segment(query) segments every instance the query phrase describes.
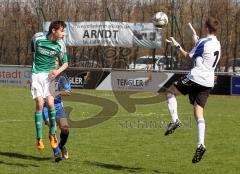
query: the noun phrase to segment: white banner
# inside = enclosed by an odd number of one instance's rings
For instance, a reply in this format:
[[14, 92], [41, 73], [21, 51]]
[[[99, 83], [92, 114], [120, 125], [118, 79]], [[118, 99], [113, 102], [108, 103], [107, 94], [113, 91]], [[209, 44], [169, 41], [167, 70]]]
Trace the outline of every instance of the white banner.
[[99, 90], [103, 90], [124, 91], [140, 91], [157, 92], [161, 89], [174, 74], [174, 73], [153, 72], [152, 71], [149, 75], [149, 72], [140, 72], [134, 71], [136, 72], [126, 71], [112, 71], [99, 85], [96, 89]]
[[31, 85], [31, 68], [27, 67], [4, 66], [0, 66], [0, 85], [20, 86], [26, 87], [30, 87]]
[[[159, 48], [161, 45], [161, 30], [157, 30], [152, 23], [136, 23], [116, 22], [104, 21], [102, 22], [66, 22], [67, 26], [65, 30], [66, 34], [65, 39], [66, 45], [71, 46], [96, 46], [100, 45], [102, 46], [123, 47], [134, 47], [155, 48]], [[50, 22], [44, 22], [43, 27], [44, 31], [47, 32], [50, 24]]]

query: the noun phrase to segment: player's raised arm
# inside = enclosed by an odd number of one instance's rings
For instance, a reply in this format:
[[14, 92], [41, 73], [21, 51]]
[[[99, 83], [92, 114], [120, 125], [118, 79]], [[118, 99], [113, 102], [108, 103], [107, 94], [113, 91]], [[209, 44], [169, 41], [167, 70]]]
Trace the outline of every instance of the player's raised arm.
[[196, 32], [191, 23], [189, 21], [188, 25], [192, 33], [192, 38], [194, 42], [195, 46], [199, 40], [199, 37]]

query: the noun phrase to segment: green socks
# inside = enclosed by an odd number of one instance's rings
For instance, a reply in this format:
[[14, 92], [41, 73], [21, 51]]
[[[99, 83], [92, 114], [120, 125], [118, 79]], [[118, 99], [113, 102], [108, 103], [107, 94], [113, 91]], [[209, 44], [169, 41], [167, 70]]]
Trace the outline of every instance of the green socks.
[[50, 133], [51, 135], [55, 135], [55, 131], [56, 121], [55, 120], [56, 112], [55, 107], [54, 109], [49, 111], [50, 114], [49, 115], [50, 129]]
[[40, 139], [42, 139], [42, 112], [37, 112], [39, 111], [35, 112], [35, 122], [37, 134], [37, 138]]
[[[42, 116], [42, 112], [37, 112], [39, 111], [35, 112], [35, 122], [37, 134], [37, 138], [40, 139], [42, 139], [42, 120], [43, 120]], [[50, 131], [49, 131], [51, 135], [55, 135], [55, 131], [56, 123], [55, 118], [56, 114], [56, 110], [54, 109], [52, 110], [50, 110], [49, 113], [50, 113], [49, 117], [50, 127]]]

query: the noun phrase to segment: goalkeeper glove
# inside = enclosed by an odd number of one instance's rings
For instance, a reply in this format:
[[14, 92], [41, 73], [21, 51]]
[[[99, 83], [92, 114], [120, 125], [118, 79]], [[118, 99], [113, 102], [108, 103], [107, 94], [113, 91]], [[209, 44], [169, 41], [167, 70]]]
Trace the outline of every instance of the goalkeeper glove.
[[172, 46], [177, 48], [178, 49], [182, 48], [181, 47], [179, 43], [172, 37], [169, 37], [171, 38], [164, 40], [167, 42], [171, 44]]

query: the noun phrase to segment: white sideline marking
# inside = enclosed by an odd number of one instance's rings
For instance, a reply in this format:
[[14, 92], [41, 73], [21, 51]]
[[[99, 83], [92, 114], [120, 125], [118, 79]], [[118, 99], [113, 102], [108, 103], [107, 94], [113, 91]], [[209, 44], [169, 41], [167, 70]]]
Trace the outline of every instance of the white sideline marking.
[[32, 122], [32, 120], [1, 120], [0, 123], [11, 122]]
[[[121, 117], [125, 118], [126, 117], [133, 118], [135, 115], [135, 117], [144, 116], [148, 117], [151, 116], [167, 116], [170, 114], [157, 113], [153, 113], [149, 112], [151, 113], [131, 113], [127, 116], [122, 115], [118, 116], [118, 118]], [[0, 123], [17, 122], [33, 122], [33, 120], [20, 120], [14, 119], [12, 120], [0, 120]], [[179, 113], [179, 115], [190, 115], [193, 113]]]

